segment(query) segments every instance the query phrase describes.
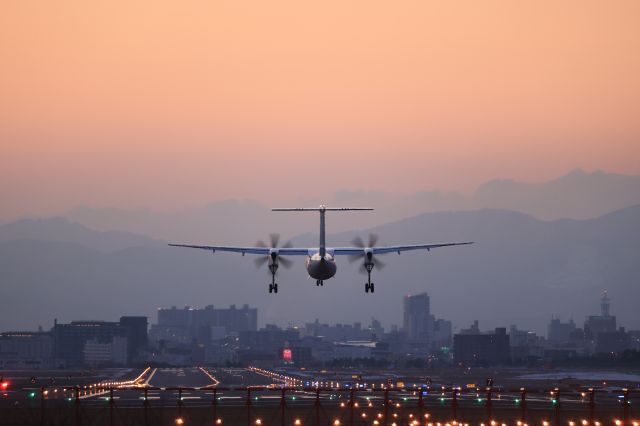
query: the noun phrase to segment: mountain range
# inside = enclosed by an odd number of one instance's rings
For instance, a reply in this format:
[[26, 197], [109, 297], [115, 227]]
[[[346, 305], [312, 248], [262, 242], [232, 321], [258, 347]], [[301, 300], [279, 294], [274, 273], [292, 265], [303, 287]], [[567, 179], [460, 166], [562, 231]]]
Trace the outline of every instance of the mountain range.
[[[541, 183], [523, 183], [510, 180], [495, 180], [482, 184], [471, 196], [453, 192], [427, 191], [406, 195], [372, 191], [338, 191], [331, 200], [298, 200], [296, 207], [323, 204], [341, 206], [361, 206], [374, 207], [376, 212], [335, 215], [328, 217], [328, 227], [335, 232], [366, 229], [428, 212], [449, 211], [467, 211], [488, 208], [505, 209], [519, 212], [544, 220], [553, 220], [562, 218], [581, 219], [595, 218], [619, 209], [640, 203], [640, 176], [628, 176], [597, 171], [590, 173], [577, 169], [556, 179]], [[250, 245], [274, 231], [290, 237], [316, 229], [317, 218], [302, 214], [273, 213], [268, 210], [276, 205], [267, 206], [253, 200], [222, 200], [202, 207], [169, 212], [107, 208], [100, 209], [81, 207], [66, 212], [62, 216], [96, 230], [118, 230], [176, 242], [211, 243], [233, 245]]]
[[[361, 321], [366, 324], [372, 316], [388, 324], [401, 324], [403, 295], [425, 291], [431, 295], [431, 310], [436, 316], [452, 320], [455, 328], [465, 327], [476, 318], [483, 329], [514, 324], [543, 334], [552, 315], [581, 323], [586, 315], [598, 313], [601, 291], [608, 289], [619, 324], [631, 329], [640, 328], [637, 306], [640, 294], [640, 242], [637, 237], [640, 226], [640, 208], [639, 204], [591, 219], [562, 219], [546, 221], [519, 212], [497, 209], [426, 213], [357, 232], [362, 236], [372, 231], [380, 236], [380, 244], [406, 244], [423, 242], [476, 241], [474, 245], [433, 250], [429, 253], [414, 252], [384, 255], [386, 267], [373, 273], [376, 291], [373, 295], [364, 293], [365, 277], [345, 258], [340, 258], [336, 277], [320, 287], [306, 277], [303, 258], [296, 259], [292, 270], [279, 270], [280, 292], [276, 295], [267, 294], [269, 278], [266, 267], [256, 270], [250, 257], [167, 247], [162, 241], [125, 232], [97, 231], [63, 218], [25, 220], [0, 226], [0, 280], [3, 295], [0, 299], [0, 330], [32, 329], [39, 325], [50, 327], [54, 320], [95, 319], [115, 320], [121, 315], [143, 314], [155, 322], [156, 307], [244, 304], [259, 307], [259, 322], [285, 325], [318, 319], [329, 323]], [[346, 245], [357, 233], [350, 231], [329, 234], [327, 238], [329, 245]], [[317, 234], [305, 233], [292, 238], [295, 244], [317, 246]], [[264, 231], [261, 223], [250, 223], [251, 232]], [[316, 225], [316, 216], [305, 219]], [[338, 221], [335, 214], [328, 219]]]

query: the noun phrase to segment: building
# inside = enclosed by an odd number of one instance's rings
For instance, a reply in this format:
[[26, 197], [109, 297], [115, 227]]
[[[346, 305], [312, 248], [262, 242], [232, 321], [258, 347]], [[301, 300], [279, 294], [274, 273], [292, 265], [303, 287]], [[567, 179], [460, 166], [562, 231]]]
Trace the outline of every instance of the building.
[[597, 341], [600, 333], [615, 333], [617, 330], [616, 316], [610, 315], [610, 300], [606, 290], [604, 290], [600, 305], [601, 310], [601, 314], [599, 315], [588, 316], [585, 321], [584, 328], [585, 339], [593, 345], [598, 346]]
[[548, 327], [547, 338], [548, 341], [553, 344], [564, 344], [571, 341], [577, 330], [576, 326], [573, 320], [565, 323], [561, 322], [559, 318], [552, 318], [550, 323]]
[[448, 352], [450, 350], [452, 343], [452, 325], [451, 321], [446, 320], [442, 319], [436, 319], [434, 323], [433, 336], [433, 348], [440, 351], [444, 352]]
[[511, 359], [514, 364], [534, 364], [540, 362], [544, 357], [544, 343], [542, 338], [532, 331], [522, 330], [518, 329], [515, 325], [511, 325], [509, 332], [509, 338], [511, 355]]
[[[176, 343], [191, 344], [194, 340], [206, 345], [210, 344], [212, 340], [218, 340], [220, 335], [237, 335], [243, 331], [257, 331], [257, 309], [245, 305], [239, 309], [233, 304], [229, 308], [217, 309], [211, 304], [202, 309], [195, 309], [188, 306], [178, 310], [174, 305], [169, 309], [159, 308], [157, 315], [157, 325], [152, 325], [150, 335], [152, 339], [158, 341], [163, 340]], [[220, 332], [222, 326], [225, 330]]]
[[429, 343], [432, 337], [434, 319], [430, 312], [430, 299], [427, 293], [426, 292], [415, 295], [407, 295], [404, 299], [404, 313], [403, 330], [409, 342]]
[[148, 319], [144, 316], [122, 316], [119, 321], [120, 325], [126, 329], [127, 358], [130, 363], [136, 360], [144, 357], [144, 353], [147, 349], [148, 345]]
[[619, 330], [611, 332], [602, 332], [598, 333], [597, 341], [595, 349], [595, 353], [614, 353], [619, 354], [634, 347], [632, 340], [632, 336], [626, 332], [624, 327], [620, 327]]
[[361, 323], [347, 324], [337, 324], [333, 325], [322, 323], [317, 319], [311, 323], [306, 323], [301, 331], [303, 336], [308, 336], [317, 337], [330, 342], [358, 340], [371, 340], [384, 332], [379, 322], [375, 320], [372, 321], [372, 325], [364, 329]]
[[454, 335], [454, 343], [453, 347], [454, 355], [454, 363], [458, 365], [471, 366], [482, 366], [505, 365], [510, 363], [510, 352], [509, 335], [507, 335], [505, 328], [496, 328], [493, 333], [479, 334], [458, 334]]
[[18, 331], [14, 332], [6, 332], [0, 333], [0, 369], [6, 369], [29, 368], [28, 369], [49, 367], [51, 363], [53, 351], [53, 341], [51, 333], [47, 332], [29, 332]]
[[[53, 336], [53, 356], [56, 366], [74, 366], [87, 365], [85, 358], [85, 345], [89, 341], [95, 344], [110, 345], [118, 345], [118, 338], [122, 338], [126, 341], [127, 353], [125, 363], [118, 357], [118, 363], [124, 365], [128, 364], [134, 360], [128, 355], [138, 356], [146, 347], [146, 317], [122, 317], [120, 322], [94, 321], [73, 321], [68, 324], [59, 324], [56, 319], [52, 332]], [[94, 346], [96, 351], [105, 350]], [[91, 349], [88, 353], [93, 356]], [[133, 352], [128, 348], [133, 348]]]
[[84, 364], [92, 367], [110, 365], [115, 365], [122, 366], [127, 364], [128, 358], [128, 352], [127, 337], [113, 337], [110, 342], [101, 342], [96, 338], [85, 341], [83, 352], [83, 362]]
[[414, 295], [408, 295], [404, 297], [403, 304], [404, 308], [403, 325], [403, 331], [406, 341], [406, 350], [410, 353], [412, 353], [419, 357], [431, 353], [448, 353], [451, 347], [452, 331], [452, 325], [450, 321], [435, 318], [430, 311], [430, 296], [425, 292]]

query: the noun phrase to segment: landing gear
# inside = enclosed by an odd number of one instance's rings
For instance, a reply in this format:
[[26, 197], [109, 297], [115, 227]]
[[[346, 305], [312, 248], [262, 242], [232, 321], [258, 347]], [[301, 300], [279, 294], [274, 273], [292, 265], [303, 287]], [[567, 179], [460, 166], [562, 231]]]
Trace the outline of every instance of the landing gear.
[[368, 293], [370, 292], [373, 293], [375, 289], [374, 285], [375, 284], [371, 282], [371, 273], [373, 269], [375, 263], [371, 262], [367, 262], [364, 266], [366, 270], [368, 275], [368, 280], [366, 284], [365, 282], [365, 292]]
[[316, 285], [319, 286], [323, 286], [323, 280], [316, 280]]
[[277, 263], [273, 263], [269, 265], [269, 269], [271, 273], [272, 277], [272, 282], [269, 286], [269, 293], [278, 293], [278, 285], [275, 281], [275, 275], [278, 268], [278, 264]]

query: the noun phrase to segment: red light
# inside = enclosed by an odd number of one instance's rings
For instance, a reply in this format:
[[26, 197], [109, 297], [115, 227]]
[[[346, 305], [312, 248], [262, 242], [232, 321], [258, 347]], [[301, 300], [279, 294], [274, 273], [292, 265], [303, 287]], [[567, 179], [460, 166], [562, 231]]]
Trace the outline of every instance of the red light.
[[7, 389], [9, 384], [8, 382], [2, 382], [1, 386], [3, 390], [4, 389]]
[[284, 361], [291, 361], [292, 359], [292, 350], [290, 349], [283, 349], [282, 355]]

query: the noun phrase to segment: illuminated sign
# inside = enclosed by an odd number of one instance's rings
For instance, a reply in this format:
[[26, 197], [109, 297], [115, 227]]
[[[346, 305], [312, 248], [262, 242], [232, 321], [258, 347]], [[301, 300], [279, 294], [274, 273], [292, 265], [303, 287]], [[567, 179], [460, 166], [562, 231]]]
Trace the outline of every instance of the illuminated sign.
[[282, 354], [282, 356], [283, 360], [288, 362], [292, 361], [292, 350], [290, 349], [283, 349]]

